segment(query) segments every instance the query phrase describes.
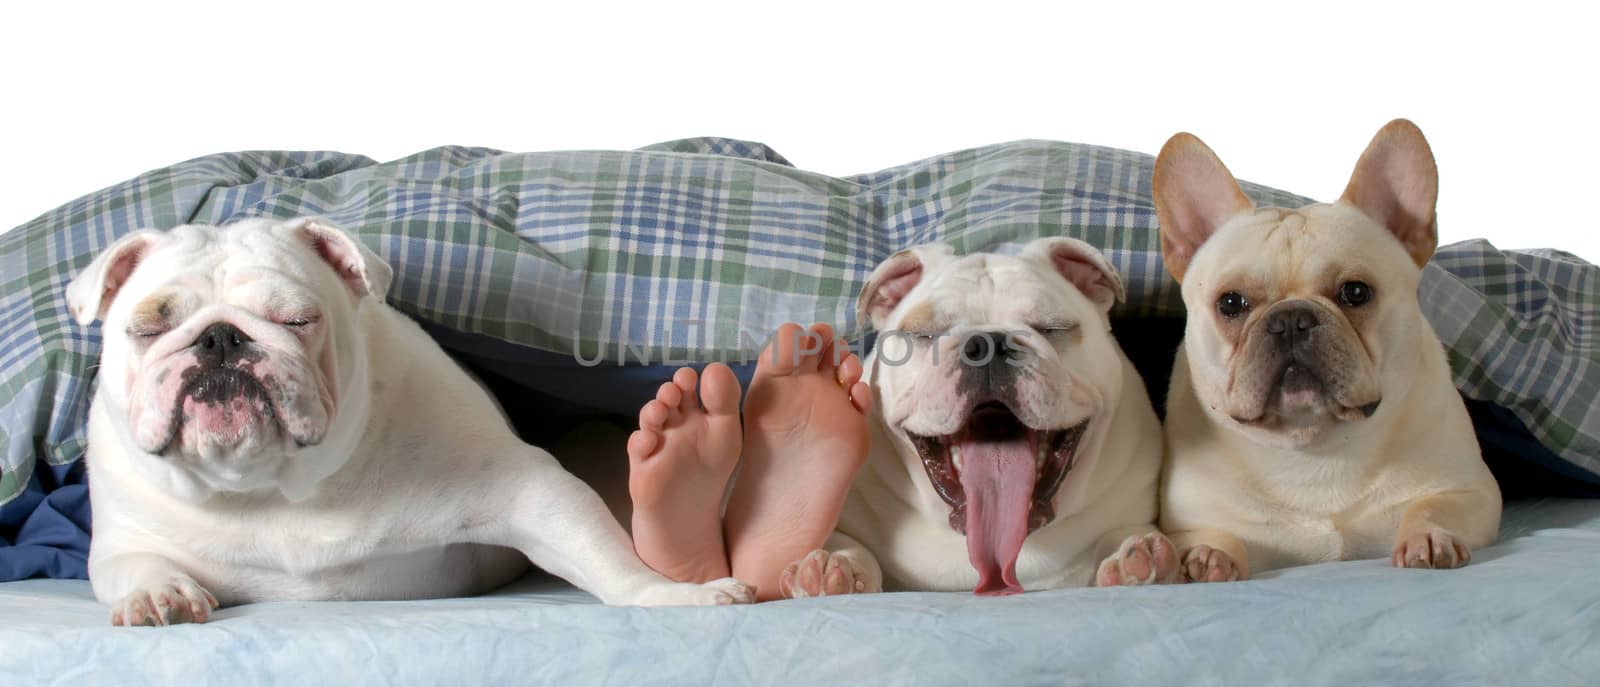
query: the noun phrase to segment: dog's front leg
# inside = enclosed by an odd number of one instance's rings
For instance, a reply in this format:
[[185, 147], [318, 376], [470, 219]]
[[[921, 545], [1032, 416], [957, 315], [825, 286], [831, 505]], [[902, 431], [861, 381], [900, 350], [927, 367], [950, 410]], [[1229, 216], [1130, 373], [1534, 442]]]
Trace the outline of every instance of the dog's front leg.
[[91, 582], [97, 598], [112, 605], [112, 624], [119, 626], [160, 626], [192, 622], [202, 623], [207, 621], [210, 612], [219, 606], [216, 598], [173, 562], [159, 555], [148, 553], [124, 553], [102, 558], [92, 558], [89, 568]]
[[549, 454], [531, 457], [535, 467], [506, 488], [513, 490], [505, 501], [507, 511], [470, 519], [487, 523], [466, 534], [473, 541], [512, 547], [522, 551], [534, 564], [592, 594], [608, 605], [670, 606], [675, 605], [719, 605], [751, 602], [755, 595], [750, 587], [729, 577], [702, 584], [676, 583], [650, 569], [636, 555], [630, 538], [599, 497], [589, 486], [562, 468]]
[[1391, 558], [1394, 567], [1447, 569], [1464, 566], [1470, 561], [1472, 549], [1485, 547], [1494, 541], [1501, 508], [1500, 496], [1474, 490], [1462, 490], [1439, 493], [1419, 498], [1407, 503], [1399, 527]]

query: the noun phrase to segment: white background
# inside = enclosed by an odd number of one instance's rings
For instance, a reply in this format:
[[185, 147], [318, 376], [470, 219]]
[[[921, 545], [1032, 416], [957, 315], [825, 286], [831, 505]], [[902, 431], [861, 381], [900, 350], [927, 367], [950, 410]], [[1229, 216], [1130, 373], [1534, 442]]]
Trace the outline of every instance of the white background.
[[212, 152], [246, 149], [334, 149], [386, 160], [445, 143], [518, 150], [629, 148], [688, 135], [720, 135], [766, 142], [802, 168], [835, 174], [870, 171], [954, 149], [1021, 138], [1060, 139], [1155, 152], [1174, 131], [1191, 130], [1209, 143], [1238, 176], [1328, 201], [1338, 195], [1358, 154], [1379, 126], [1398, 115], [1416, 120], [1430, 139], [1441, 169], [1441, 239], [1486, 237], [1502, 248], [1556, 246], [1600, 262], [1600, 229], [1591, 210], [1598, 172], [1595, 13], [1580, 3], [1290, 3], [1056, 4], [1049, 8], [988, 2], [959, 6], [858, 2], [713, 5], [663, 2], [635, 7], [606, 4], [346, 3], [118, 3], [95, 9], [67, 3], [7, 3], [0, 23], [0, 229], [22, 223], [60, 203], [156, 167]]

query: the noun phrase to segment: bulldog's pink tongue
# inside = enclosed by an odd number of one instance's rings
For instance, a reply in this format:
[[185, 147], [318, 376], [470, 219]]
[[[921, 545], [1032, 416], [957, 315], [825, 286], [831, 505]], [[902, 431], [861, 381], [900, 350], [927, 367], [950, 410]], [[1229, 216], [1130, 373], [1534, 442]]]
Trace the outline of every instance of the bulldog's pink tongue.
[[1033, 451], [1027, 438], [1020, 436], [1001, 440], [977, 440], [965, 438], [957, 443], [963, 463], [960, 474], [960, 481], [966, 497], [966, 538], [970, 561], [981, 578], [973, 593], [981, 595], [1003, 595], [1023, 592], [1016, 578], [1015, 563], [1028, 531], [1028, 521], [1037, 474]]

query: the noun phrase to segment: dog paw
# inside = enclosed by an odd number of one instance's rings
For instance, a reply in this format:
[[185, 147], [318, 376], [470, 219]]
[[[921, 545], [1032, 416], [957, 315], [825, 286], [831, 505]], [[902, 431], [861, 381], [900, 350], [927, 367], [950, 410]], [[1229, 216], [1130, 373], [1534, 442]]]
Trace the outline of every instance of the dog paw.
[[1434, 527], [1425, 531], [1400, 534], [1392, 554], [1392, 563], [1395, 567], [1427, 569], [1451, 569], [1464, 566], [1472, 559], [1469, 547], [1449, 532], [1441, 528]]
[[1095, 580], [1096, 586], [1140, 586], [1181, 582], [1176, 548], [1166, 536], [1158, 531], [1145, 534], [1130, 536], [1119, 545], [1117, 552], [1106, 558], [1099, 566]]
[[712, 593], [710, 603], [705, 605], [738, 605], [754, 603], [755, 598], [755, 588], [731, 577], [726, 577], [702, 584], [701, 588]]
[[780, 593], [783, 598], [802, 598], [880, 592], [879, 585], [869, 582], [868, 576], [858, 563], [849, 556], [818, 549], [814, 550], [785, 568], [780, 575]]
[[210, 612], [220, 606], [213, 595], [192, 580], [184, 578], [137, 590], [128, 594], [113, 605], [111, 619], [113, 626], [163, 626], [186, 623], [203, 623], [208, 620]]
[[652, 586], [642, 591], [635, 601], [635, 605], [644, 606], [705, 606], [747, 604], [754, 602], [755, 592], [752, 587], [733, 578], [727, 577], [700, 584], [694, 583], [670, 583]]
[[1182, 552], [1182, 572], [1186, 582], [1219, 582], [1240, 581], [1246, 578], [1246, 574], [1227, 552], [1204, 545], [1197, 545]]

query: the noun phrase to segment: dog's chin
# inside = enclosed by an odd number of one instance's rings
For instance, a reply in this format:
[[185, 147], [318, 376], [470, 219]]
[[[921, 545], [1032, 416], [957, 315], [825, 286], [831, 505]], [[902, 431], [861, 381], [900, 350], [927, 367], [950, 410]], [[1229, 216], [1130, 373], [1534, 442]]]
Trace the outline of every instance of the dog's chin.
[[1313, 443], [1327, 431], [1339, 423], [1360, 421], [1372, 416], [1380, 405], [1376, 401], [1349, 408], [1339, 401], [1340, 394], [1323, 380], [1323, 376], [1308, 366], [1292, 362], [1283, 367], [1267, 391], [1254, 395], [1260, 400], [1247, 404], [1260, 409], [1254, 414], [1237, 413], [1231, 418], [1240, 424], [1279, 438], [1291, 448], [1303, 448]]
[[1078, 447], [1090, 421], [1086, 419], [1061, 428], [1036, 428], [1026, 425], [1009, 406], [995, 400], [975, 405], [954, 433], [939, 435], [906, 434], [917, 451], [933, 488], [950, 508], [948, 526], [966, 536], [970, 558], [981, 579], [975, 592], [982, 594], [1008, 594], [1022, 591], [1014, 570], [1024, 537], [1055, 519], [1055, 497], [1078, 458]]
[[283, 446], [281, 428], [266, 414], [253, 409], [223, 409], [202, 407], [194, 410], [193, 418], [183, 421], [177, 432], [177, 438], [164, 452], [167, 456], [209, 462], [231, 462], [243, 460]]
[[275, 405], [265, 385], [244, 370], [227, 368], [193, 372], [172, 402], [164, 436], [143, 449], [187, 470], [215, 489], [248, 490], [268, 486], [279, 471], [287, 449], [295, 444], [286, 429], [282, 414]]

